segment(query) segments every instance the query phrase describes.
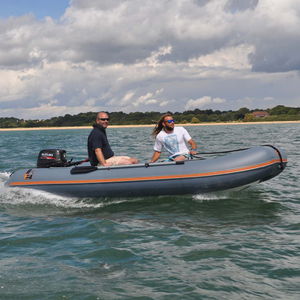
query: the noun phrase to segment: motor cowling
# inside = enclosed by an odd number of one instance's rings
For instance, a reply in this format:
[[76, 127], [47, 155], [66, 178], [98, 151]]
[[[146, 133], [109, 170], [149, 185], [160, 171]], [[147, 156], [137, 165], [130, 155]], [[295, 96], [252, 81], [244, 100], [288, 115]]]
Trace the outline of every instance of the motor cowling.
[[67, 165], [66, 151], [65, 150], [57, 149], [46, 149], [40, 151], [38, 156], [37, 163], [37, 167], [40, 168], [59, 167], [63, 167]]

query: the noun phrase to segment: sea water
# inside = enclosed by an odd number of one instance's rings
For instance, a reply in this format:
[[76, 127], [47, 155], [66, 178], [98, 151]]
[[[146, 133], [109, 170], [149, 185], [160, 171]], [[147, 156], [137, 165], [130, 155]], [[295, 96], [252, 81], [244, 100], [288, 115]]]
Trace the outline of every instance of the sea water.
[[[272, 144], [286, 150], [289, 160], [287, 168], [278, 176], [268, 181], [251, 187], [242, 191], [180, 196], [90, 199], [67, 198], [41, 192], [22, 189], [10, 189], [3, 186], [12, 171], [19, 168], [35, 166], [38, 153], [41, 149], [54, 148], [66, 149], [68, 159], [81, 160], [87, 157], [86, 142], [89, 130], [60, 130], [14, 131], [0, 132], [0, 299], [171, 299], [300, 299], [300, 189], [299, 185], [300, 169], [300, 124], [247, 124], [243, 125], [227, 125], [186, 127], [198, 144], [199, 153], [235, 149], [264, 144]], [[134, 156], [145, 162], [151, 158], [153, 143], [151, 128], [108, 128], [108, 135], [115, 154]]]

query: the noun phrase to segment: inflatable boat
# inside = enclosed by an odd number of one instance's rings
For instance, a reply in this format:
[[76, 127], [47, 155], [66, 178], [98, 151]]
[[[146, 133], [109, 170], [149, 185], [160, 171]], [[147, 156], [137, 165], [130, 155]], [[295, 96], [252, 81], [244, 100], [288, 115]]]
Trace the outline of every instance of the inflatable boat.
[[[96, 167], [85, 164], [46, 167], [40, 163], [38, 167], [18, 170], [12, 173], [6, 184], [9, 187], [37, 189], [59, 195], [81, 197], [111, 197], [165, 195], [195, 194], [213, 192], [246, 186], [252, 183], [266, 181], [278, 175], [285, 169], [287, 162], [287, 157], [284, 151], [269, 145], [264, 145], [241, 150], [226, 151], [227, 153], [206, 159], [198, 158], [182, 161], [137, 164], [133, 165], [104, 167]], [[44, 153], [48, 159], [50, 154]]]

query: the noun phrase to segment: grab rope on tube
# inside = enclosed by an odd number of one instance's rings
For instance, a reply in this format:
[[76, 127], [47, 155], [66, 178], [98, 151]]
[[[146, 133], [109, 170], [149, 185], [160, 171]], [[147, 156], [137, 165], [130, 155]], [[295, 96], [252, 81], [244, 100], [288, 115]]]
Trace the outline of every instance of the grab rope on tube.
[[279, 150], [279, 149], [272, 145], [268, 144], [262, 146], [265, 146], [270, 147], [274, 149], [277, 153], [280, 159], [280, 167], [283, 171], [284, 167], [284, 165], [282, 156]]
[[218, 154], [228, 153], [240, 151], [247, 150], [250, 148], [239, 148], [241, 149], [228, 150], [224, 151], [210, 152], [204, 152], [198, 153], [195, 155], [192, 155], [192, 157], [203, 159], [202, 157], [198, 156], [197, 155], [199, 154], [203, 155]]

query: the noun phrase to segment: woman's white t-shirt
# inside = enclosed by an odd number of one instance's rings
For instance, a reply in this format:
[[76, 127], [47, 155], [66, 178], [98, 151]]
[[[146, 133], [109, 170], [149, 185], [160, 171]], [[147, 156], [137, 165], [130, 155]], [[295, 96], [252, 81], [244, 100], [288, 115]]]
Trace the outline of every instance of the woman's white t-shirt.
[[181, 127], [175, 127], [172, 133], [166, 133], [163, 129], [156, 137], [154, 148], [155, 151], [162, 152], [163, 147], [166, 151], [167, 151], [172, 155], [187, 154], [189, 153], [189, 149], [187, 148], [186, 143], [187, 142], [191, 139], [191, 137], [185, 128]]

